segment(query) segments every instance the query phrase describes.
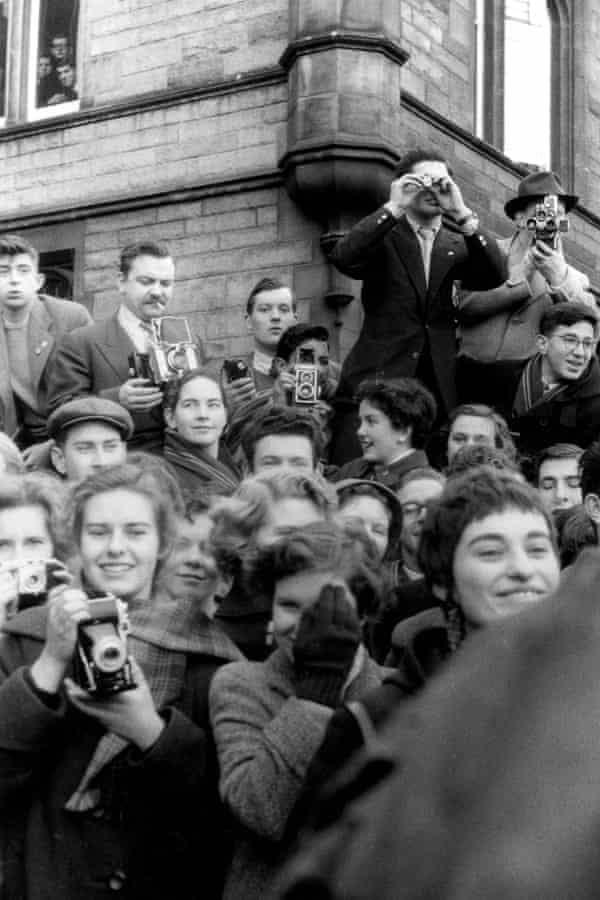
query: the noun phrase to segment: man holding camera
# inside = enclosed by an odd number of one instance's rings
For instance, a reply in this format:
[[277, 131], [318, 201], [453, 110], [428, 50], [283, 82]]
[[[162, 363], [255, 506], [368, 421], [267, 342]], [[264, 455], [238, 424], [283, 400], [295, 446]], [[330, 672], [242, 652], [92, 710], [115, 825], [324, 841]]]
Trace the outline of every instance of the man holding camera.
[[458, 361], [458, 385], [460, 402], [467, 402], [479, 398], [478, 387], [482, 364], [503, 360], [525, 359], [535, 352], [537, 335], [543, 313], [555, 303], [567, 301], [581, 303], [597, 308], [587, 276], [568, 264], [564, 256], [562, 237], [569, 229], [568, 213], [576, 205], [578, 197], [565, 193], [558, 177], [552, 172], [541, 171], [526, 176], [519, 184], [517, 194], [506, 203], [505, 212], [515, 225], [515, 230], [511, 237], [499, 241], [499, 246], [506, 259], [507, 277], [502, 284], [490, 290], [462, 290], [459, 295], [457, 316], [460, 324], [461, 349]]
[[[356, 407], [353, 396], [359, 383], [369, 377], [391, 378], [405, 376], [418, 377], [434, 395], [441, 419], [456, 405], [455, 373], [456, 337], [453, 301], [453, 286], [456, 279], [472, 288], [490, 289], [502, 282], [503, 262], [495, 240], [480, 229], [477, 216], [466, 205], [445, 159], [436, 152], [419, 149], [407, 153], [399, 163], [388, 201], [379, 209], [359, 222], [334, 248], [330, 261], [343, 273], [363, 281], [362, 294], [364, 321], [359, 337], [343, 365], [337, 405], [338, 418], [336, 464], [361, 454], [356, 439]], [[443, 215], [453, 226], [452, 230], [442, 223]]]
[[130, 412], [135, 426], [134, 434], [129, 444], [130, 448], [152, 451], [162, 448], [163, 422], [161, 389], [148, 378], [137, 377], [130, 364], [132, 356], [147, 353], [152, 341], [151, 321], [164, 315], [174, 290], [174, 262], [165, 244], [141, 242], [127, 247], [122, 251], [120, 259], [119, 288], [121, 303], [116, 313], [108, 319], [78, 330], [64, 339], [58, 347], [49, 375], [49, 405], [52, 410], [74, 398], [94, 394], [118, 402]]

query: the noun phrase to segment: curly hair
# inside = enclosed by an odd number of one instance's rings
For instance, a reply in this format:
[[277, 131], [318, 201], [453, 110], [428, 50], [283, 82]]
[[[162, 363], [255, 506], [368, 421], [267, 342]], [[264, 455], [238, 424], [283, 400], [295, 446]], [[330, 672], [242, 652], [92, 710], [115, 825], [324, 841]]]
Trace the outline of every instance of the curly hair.
[[70, 544], [69, 537], [64, 524], [64, 509], [66, 497], [66, 491], [61, 480], [47, 473], [34, 472], [23, 475], [3, 475], [0, 479], [0, 511], [13, 510], [24, 507], [39, 507], [44, 515], [49, 536], [53, 545], [53, 553], [59, 559], [64, 560], [69, 556]]
[[214, 527], [211, 538], [218, 567], [224, 575], [232, 576], [240, 573], [256, 551], [255, 534], [266, 523], [271, 505], [279, 500], [290, 498], [306, 499], [312, 502], [325, 519], [330, 519], [337, 508], [337, 500], [334, 489], [318, 475], [281, 473], [279, 474], [252, 476], [245, 478], [232, 496], [216, 500], [211, 510]]
[[487, 465], [508, 473], [523, 477], [522, 473], [517, 463], [502, 449], [482, 444], [475, 444], [460, 448], [456, 453], [444, 472], [448, 478], [455, 477], [469, 471], [478, 466]]
[[317, 522], [309, 529], [295, 529], [285, 535], [276, 543], [258, 552], [247, 572], [247, 586], [253, 591], [263, 596], [272, 597], [277, 583], [284, 578], [306, 572], [332, 572], [345, 581], [350, 591], [356, 600], [359, 617], [370, 614], [376, 609], [381, 598], [385, 583], [381, 570], [381, 564], [372, 543], [364, 529], [352, 524], [348, 527], [327, 522]]
[[546, 521], [554, 546], [557, 551], [554, 523], [537, 490], [523, 482], [516, 480], [512, 474], [508, 474], [489, 466], [481, 466], [448, 481], [442, 494], [428, 506], [422, 530], [418, 554], [419, 566], [429, 585], [449, 589], [453, 588], [453, 564], [457, 546], [466, 527], [473, 522], [510, 508], [526, 512], [536, 512]]
[[417, 379], [407, 377], [392, 380], [374, 381], [367, 380], [360, 384], [357, 393], [358, 402], [365, 401], [383, 413], [390, 421], [394, 429], [411, 428], [411, 442], [413, 447], [420, 449], [424, 447], [429, 437], [437, 412], [435, 399], [428, 389]]

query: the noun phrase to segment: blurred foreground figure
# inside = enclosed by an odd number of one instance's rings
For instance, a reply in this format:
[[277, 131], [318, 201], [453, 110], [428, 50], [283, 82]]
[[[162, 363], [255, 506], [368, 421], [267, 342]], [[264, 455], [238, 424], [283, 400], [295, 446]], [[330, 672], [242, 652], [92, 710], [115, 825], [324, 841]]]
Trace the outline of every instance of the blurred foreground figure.
[[600, 808], [600, 621], [597, 586], [600, 575], [600, 550], [585, 550], [554, 597], [521, 614], [482, 630], [418, 699], [394, 716], [379, 745], [371, 751], [371, 765], [376, 758], [392, 758], [395, 770], [385, 781], [353, 805], [338, 823], [301, 852], [289, 868], [279, 898], [370, 900], [579, 900], [596, 900], [600, 889], [600, 858], [597, 852]]

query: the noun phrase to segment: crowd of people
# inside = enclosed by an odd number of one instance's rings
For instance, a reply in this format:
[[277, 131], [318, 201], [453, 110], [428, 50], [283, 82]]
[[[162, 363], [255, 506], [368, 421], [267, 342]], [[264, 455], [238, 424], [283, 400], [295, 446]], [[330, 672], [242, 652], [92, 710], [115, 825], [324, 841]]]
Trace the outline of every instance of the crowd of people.
[[[263, 277], [249, 292], [243, 315], [254, 345], [249, 356], [204, 365], [194, 341], [168, 339], [169, 305], [176, 290], [176, 263], [167, 246], [148, 239], [120, 252], [117, 310], [95, 322], [82, 304], [44, 296], [37, 250], [19, 234], [0, 238], [0, 898], [25, 900], [99, 900], [117, 892], [132, 900], [263, 900], [513, 896], [505, 886], [513, 876], [529, 886], [521, 896], [560, 896], [537, 885], [557, 867], [535, 824], [541, 794], [520, 809], [517, 787], [537, 765], [510, 698], [525, 678], [525, 706], [540, 735], [553, 721], [552, 705], [539, 685], [551, 683], [543, 634], [570, 673], [579, 635], [565, 628], [573, 646], [557, 645], [566, 600], [580, 603], [591, 622], [590, 590], [600, 570], [593, 552], [600, 525], [600, 371], [596, 353], [600, 321], [588, 278], [566, 262], [561, 237], [575, 202], [550, 171], [526, 175], [505, 208], [515, 234], [497, 242], [466, 204], [446, 160], [429, 149], [411, 151], [400, 162], [387, 202], [338, 240], [330, 263], [362, 283], [363, 324], [357, 342], [341, 366], [332, 360], [327, 328], [298, 321], [293, 289], [274, 277]], [[530, 816], [528, 858], [523, 860], [502, 829], [506, 865], [492, 861], [494, 797], [505, 819]], [[561, 759], [566, 767], [582, 730], [561, 737]], [[577, 805], [563, 784], [565, 803], [578, 827]], [[502, 687], [485, 670], [488, 659], [498, 663]]]

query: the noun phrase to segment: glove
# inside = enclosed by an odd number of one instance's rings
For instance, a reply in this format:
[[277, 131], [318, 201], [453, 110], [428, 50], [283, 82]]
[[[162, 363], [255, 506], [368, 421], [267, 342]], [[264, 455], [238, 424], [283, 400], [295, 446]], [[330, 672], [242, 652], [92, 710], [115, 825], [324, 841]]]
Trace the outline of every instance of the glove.
[[293, 655], [296, 678], [297, 696], [333, 708], [338, 704], [342, 690], [349, 673], [362, 636], [360, 623], [356, 611], [347, 598], [345, 588], [340, 586], [325, 585], [321, 590], [318, 600], [303, 612], [293, 646]]

